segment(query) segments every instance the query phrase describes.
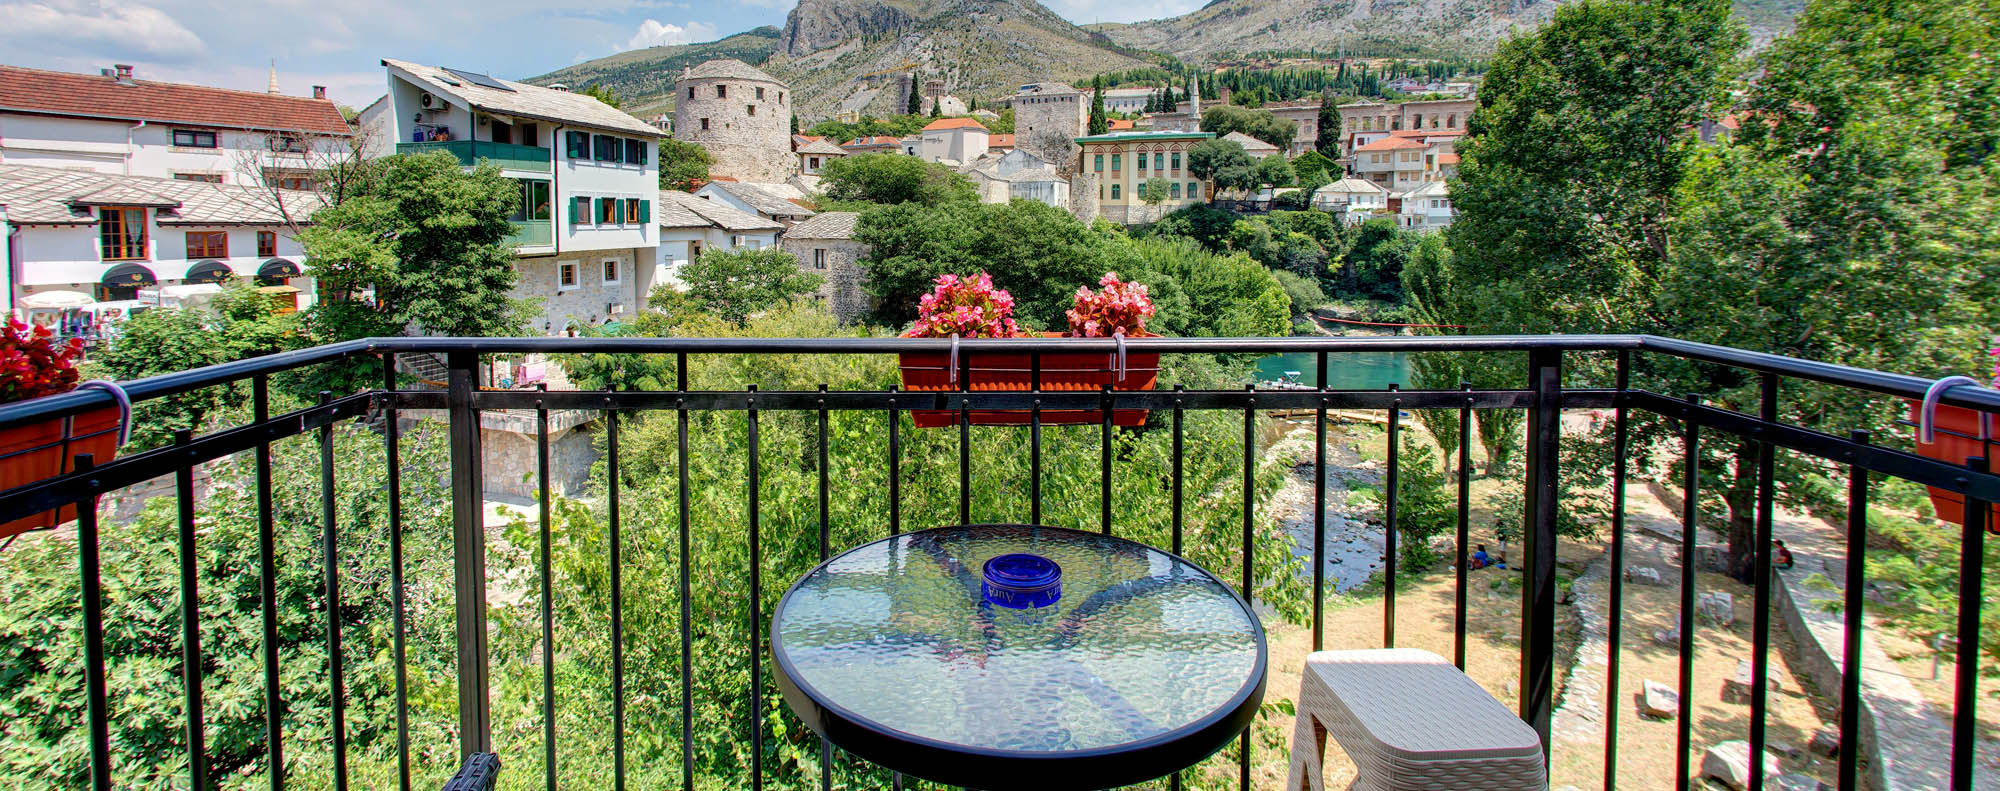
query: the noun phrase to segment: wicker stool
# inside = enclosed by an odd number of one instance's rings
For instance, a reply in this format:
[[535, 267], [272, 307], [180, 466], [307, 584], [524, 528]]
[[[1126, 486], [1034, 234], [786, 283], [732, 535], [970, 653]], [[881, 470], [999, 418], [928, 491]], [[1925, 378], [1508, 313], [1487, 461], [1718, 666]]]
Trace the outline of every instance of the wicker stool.
[[1472, 791], [1543, 791], [1547, 777], [1538, 734], [1447, 660], [1427, 651], [1408, 649], [1315, 652], [1307, 658], [1299, 696], [1288, 786], [1290, 791], [1323, 791], [1323, 756], [1329, 731], [1358, 768], [1358, 777], [1349, 791]]

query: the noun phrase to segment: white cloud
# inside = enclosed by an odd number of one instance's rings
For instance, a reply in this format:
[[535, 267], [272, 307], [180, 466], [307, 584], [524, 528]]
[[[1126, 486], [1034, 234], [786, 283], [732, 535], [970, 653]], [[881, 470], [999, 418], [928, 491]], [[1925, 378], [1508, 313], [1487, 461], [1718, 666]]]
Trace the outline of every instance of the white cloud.
[[619, 50], [627, 50], [712, 40], [717, 38], [717, 28], [711, 24], [699, 22], [690, 22], [684, 26], [660, 22], [649, 18], [640, 23], [637, 31]]
[[164, 61], [189, 61], [208, 51], [202, 39], [168, 14], [148, 6], [106, 2], [98, 3], [53, 0], [49, 2], [35, 2], [0, 4], [0, 18], [8, 22], [0, 27], [0, 40], [25, 49], [41, 49], [53, 44], [92, 51], [116, 59], [148, 59]]

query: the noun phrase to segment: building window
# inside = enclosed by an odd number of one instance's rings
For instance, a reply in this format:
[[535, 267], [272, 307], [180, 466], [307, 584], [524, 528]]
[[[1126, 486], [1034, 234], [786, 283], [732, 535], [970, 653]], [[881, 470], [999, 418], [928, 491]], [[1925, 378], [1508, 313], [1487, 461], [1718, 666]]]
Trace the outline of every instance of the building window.
[[559, 264], [558, 270], [559, 282], [559, 289], [573, 289], [578, 287], [576, 264], [565, 262]]
[[777, 100], [779, 104], [784, 104], [785, 100], [785, 94], [783, 91], [779, 91], [777, 96]]
[[571, 224], [576, 225], [588, 222], [591, 216], [591, 197], [578, 196], [573, 199], [571, 215]]
[[755, 90], [755, 98], [760, 101], [765, 99], [765, 88], [761, 87], [757, 87]]
[[147, 258], [147, 234], [145, 210], [141, 208], [120, 208], [107, 207], [99, 209], [100, 231], [100, 247], [102, 259], [107, 261], [122, 260], [143, 260]]
[[1121, 171], [1121, 154], [1115, 153], [1111, 155], [1111, 171], [1115, 173]]
[[593, 135], [593, 158], [598, 161], [617, 163], [623, 161], [623, 140], [609, 135]]
[[695, 87], [691, 86], [688, 89], [688, 99], [696, 99], [696, 94], [695, 96], [696, 91]]
[[256, 255], [261, 258], [277, 257], [277, 234], [272, 231], [257, 231], [256, 236]]
[[172, 175], [175, 180], [221, 184], [224, 178], [218, 173], [201, 173], [177, 172]]
[[619, 261], [616, 259], [605, 259], [603, 262], [603, 282], [609, 284], [614, 284], [619, 282]]
[[1094, 170], [1097, 172], [1101, 172], [1104, 170], [1105, 158], [1103, 154], [1094, 155]]
[[625, 199], [623, 202], [623, 212], [626, 224], [636, 224], [640, 222], [640, 202], [636, 199]]
[[1147, 158], [1144, 153], [1140, 153], [1136, 158], [1136, 170], [1143, 171], [1147, 170]]
[[726, 86], [722, 85], [716, 85], [716, 98], [721, 99], [726, 97]]
[[1181, 183], [1175, 182], [1170, 185], [1170, 198], [1174, 200], [1179, 200], [1182, 195]]
[[1181, 153], [1176, 152], [1171, 155], [1171, 169], [1177, 171], [1181, 169]]
[[1121, 185], [1113, 184], [1110, 188], [1110, 198], [1115, 201], [1121, 199]]
[[218, 147], [217, 133], [210, 131], [174, 129], [171, 134], [172, 145], [176, 147], [197, 148], [207, 148], [212, 149]]
[[820, 166], [820, 158], [815, 156], [808, 158], [809, 166], [810, 169], [818, 169]]
[[618, 204], [618, 198], [598, 198], [598, 213], [597, 220], [599, 224], [615, 224], [619, 219]]
[[1157, 152], [1153, 154], [1153, 170], [1160, 170], [1164, 169], [1163, 163], [1165, 155]]
[[1187, 182], [1187, 196], [1191, 199], [1199, 199], [1200, 195], [1199, 186], [1197, 182]]
[[755, 117], [756, 107], [753, 103], [753, 105], [746, 105], [746, 112], [748, 116]]
[[705, 117], [700, 119], [700, 129], [707, 132], [710, 128], [710, 119]]
[[186, 233], [186, 258], [191, 259], [216, 258], [228, 258], [227, 245], [227, 233], [222, 231], [192, 231]]
[[565, 137], [567, 154], [570, 159], [583, 159], [589, 156], [590, 140], [588, 134], [580, 131], [565, 131]]
[[299, 136], [280, 134], [267, 136], [266, 140], [267, 146], [272, 152], [297, 153], [303, 153], [305, 149], [304, 141]]
[[628, 163], [642, 165], [646, 163], [646, 145], [644, 141], [633, 139], [626, 139], [624, 143], [624, 161]]
[[827, 249], [819, 248], [814, 250], [813, 263], [815, 269], [823, 270], [827, 268]]

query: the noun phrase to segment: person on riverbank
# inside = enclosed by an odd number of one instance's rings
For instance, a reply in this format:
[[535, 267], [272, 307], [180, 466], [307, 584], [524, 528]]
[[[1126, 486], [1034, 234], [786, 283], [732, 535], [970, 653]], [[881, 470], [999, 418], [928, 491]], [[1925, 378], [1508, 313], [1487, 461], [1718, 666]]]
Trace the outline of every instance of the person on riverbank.
[[1469, 568], [1475, 570], [1484, 568], [1491, 564], [1491, 558], [1487, 552], [1485, 544], [1477, 544], [1475, 553], [1472, 556], [1469, 563]]

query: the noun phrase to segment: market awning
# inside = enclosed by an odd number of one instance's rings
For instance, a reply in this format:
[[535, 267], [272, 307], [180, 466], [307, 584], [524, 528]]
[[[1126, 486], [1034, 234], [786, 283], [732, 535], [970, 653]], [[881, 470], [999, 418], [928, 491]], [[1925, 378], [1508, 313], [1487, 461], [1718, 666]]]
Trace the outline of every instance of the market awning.
[[158, 280], [151, 269], [137, 263], [123, 263], [113, 267], [104, 274], [101, 284], [107, 287], [118, 288], [145, 287], [157, 285]]
[[282, 279], [296, 277], [302, 275], [302, 268], [295, 262], [281, 258], [272, 258], [264, 261], [261, 265], [257, 274], [260, 279]]
[[184, 282], [192, 284], [219, 284], [227, 281], [234, 276], [233, 270], [222, 261], [210, 259], [198, 262], [189, 268], [183, 278]]
[[22, 307], [32, 309], [69, 309], [86, 307], [96, 303], [94, 297], [80, 292], [64, 290], [49, 290], [26, 295], [18, 301]]

